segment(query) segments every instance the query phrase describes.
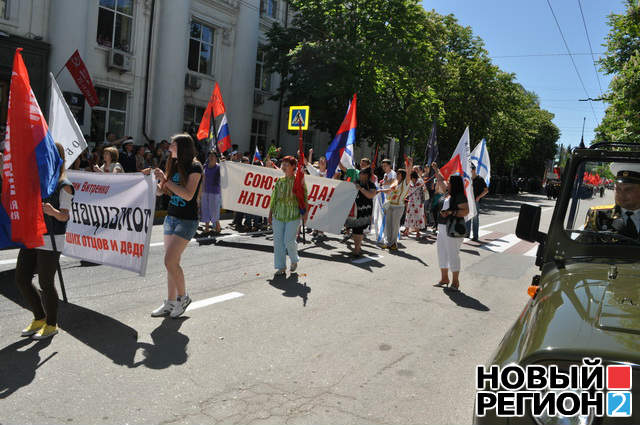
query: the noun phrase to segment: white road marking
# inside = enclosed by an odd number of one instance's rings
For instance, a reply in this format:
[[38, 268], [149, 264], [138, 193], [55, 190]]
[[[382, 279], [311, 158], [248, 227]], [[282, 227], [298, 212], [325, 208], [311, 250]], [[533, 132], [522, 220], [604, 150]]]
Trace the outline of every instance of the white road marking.
[[[497, 225], [516, 220], [520, 217], [519, 216], [515, 216], [515, 217], [492, 223], [482, 226], [479, 227], [479, 229], [483, 229]], [[546, 208], [543, 208], [541, 212], [545, 212], [554, 209], [554, 207], [550, 207]]]
[[[482, 230], [482, 228], [479, 228], [478, 234], [478, 238], [481, 238], [493, 232], [490, 231]], [[469, 238], [465, 238], [463, 242], [468, 242], [472, 240]]]
[[384, 256], [374, 254], [372, 255], [364, 255], [363, 258], [360, 258], [352, 261], [352, 263], [359, 264], [365, 263], [367, 262], [381, 259]]
[[186, 311], [190, 311], [201, 308], [218, 303], [237, 298], [244, 296], [244, 294], [237, 292], [230, 292], [230, 293], [193, 302], [187, 307]]
[[495, 240], [485, 243], [480, 247], [489, 250], [493, 252], [500, 253], [505, 251], [519, 242], [521, 240], [514, 234], [507, 234]]
[[538, 247], [537, 243], [531, 250], [527, 251], [524, 255], [530, 257], [536, 257], [537, 252], [538, 248]]

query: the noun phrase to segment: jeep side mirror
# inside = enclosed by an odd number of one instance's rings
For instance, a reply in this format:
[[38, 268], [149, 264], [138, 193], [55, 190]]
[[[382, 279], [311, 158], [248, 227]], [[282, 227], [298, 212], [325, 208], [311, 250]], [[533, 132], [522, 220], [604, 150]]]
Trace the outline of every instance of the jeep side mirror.
[[539, 228], [541, 215], [541, 207], [527, 204], [522, 204], [520, 210], [516, 230], [516, 236], [521, 239], [531, 242], [537, 242], [544, 243], [544, 233], [539, 232]]

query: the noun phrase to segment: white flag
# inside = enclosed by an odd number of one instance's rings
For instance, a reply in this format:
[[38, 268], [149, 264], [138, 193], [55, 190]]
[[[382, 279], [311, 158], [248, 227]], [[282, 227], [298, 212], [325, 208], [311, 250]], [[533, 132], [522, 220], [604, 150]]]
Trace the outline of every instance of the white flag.
[[49, 114], [49, 130], [54, 142], [59, 143], [64, 147], [65, 153], [65, 165], [68, 169], [80, 154], [88, 147], [81, 130], [69, 108], [60, 90], [52, 73], [50, 73], [51, 87]]
[[452, 156], [452, 158], [459, 154], [462, 167], [464, 172], [463, 179], [465, 190], [465, 192], [469, 207], [469, 213], [465, 218], [467, 222], [475, 216], [477, 212], [471, 177], [470, 146], [470, 137], [469, 128], [467, 127], [456, 148]]
[[488, 188], [490, 184], [490, 174], [491, 170], [490, 159], [487, 147], [486, 146], [486, 140], [483, 138], [481, 142], [477, 145], [471, 154], [471, 159], [472, 163], [476, 166], [476, 171], [479, 176], [483, 177]]

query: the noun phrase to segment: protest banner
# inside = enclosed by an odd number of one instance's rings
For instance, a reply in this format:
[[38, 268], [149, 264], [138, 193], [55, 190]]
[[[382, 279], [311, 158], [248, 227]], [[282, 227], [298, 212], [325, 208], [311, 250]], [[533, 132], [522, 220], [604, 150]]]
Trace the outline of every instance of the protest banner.
[[[284, 175], [282, 171], [269, 168], [230, 162], [221, 163], [221, 182], [222, 204], [224, 209], [241, 212], [264, 217], [268, 217], [272, 190], [276, 180]], [[353, 205], [357, 191], [354, 183], [306, 175], [305, 180], [308, 195], [309, 213], [306, 225], [312, 229], [334, 234], [339, 234]]]
[[145, 275], [154, 216], [156, 184], [152, 176], [145, 176], [141, 173], [119, 174], [96, 173], [76, 171], [68, 171], [68, 176], [73, 184], [75, 192], [66, 232], [65, 245], [62, 251], [64, 255], [95, 263], [107, 265], [139, 273], [142, 277]]

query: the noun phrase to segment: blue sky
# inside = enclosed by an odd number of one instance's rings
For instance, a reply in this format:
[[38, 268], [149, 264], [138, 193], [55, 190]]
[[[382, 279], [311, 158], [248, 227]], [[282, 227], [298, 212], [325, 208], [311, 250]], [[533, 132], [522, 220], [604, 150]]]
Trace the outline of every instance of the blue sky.
[[[541, 107], [555, 114], [554, 122], [561, 130], [560, 144], [576, 146], [580, 141], [583, 120], [586, 116], [585, 143], [593, 139], [593, 129], [601, 122], [606, 106], [605, 102], [579, 102], [587, 97], [569, 56], [506, 57], [520, 55], [566, 54], [566, 49], [546, 0], [422, 0], [423, 6], [428, 10], [434, 9], [438, 13], [455, 15], [461, 25], [470, 26], [475, 34], [484, 40], [485, 46], [493, 60], [502, 70], [516, 74], [517, 80], [528, 90], [536, 92], [540, 99]], [[609, 31], [607, 16], [611, 13], [623, 13], [624, 7], [623, 0], [580, 0], [593, 50], [596, 60], [605, 50], [603, 44]], [[572, 53], [590, 53], [588, 42], [579, 7], [578, 0], [549, 0]], [[573, 56], [588, 95], [592, 98], [600, 97], [599, 79], [603, 94], [608, 88], [610, 77], [594, 69], [590, 54]]]

